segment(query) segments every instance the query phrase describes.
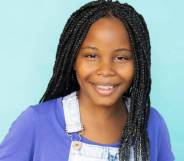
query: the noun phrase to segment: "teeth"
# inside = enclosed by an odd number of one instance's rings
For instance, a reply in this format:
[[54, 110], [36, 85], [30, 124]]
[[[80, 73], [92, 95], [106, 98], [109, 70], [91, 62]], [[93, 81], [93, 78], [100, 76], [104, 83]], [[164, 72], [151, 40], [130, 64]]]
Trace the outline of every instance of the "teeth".
[[118, 85], [101, 85], [93, 84], [93, 86], [95, 90], [99, 95], [104, 96], [108, 96], [112, 94], [116, 91], [116, 86]]
[[109, 86], [105, 85], [107, 86], [101, 85], [97, 85], [97, 88], [105, 90], [108, 90], [113, 88], [113, 86]]

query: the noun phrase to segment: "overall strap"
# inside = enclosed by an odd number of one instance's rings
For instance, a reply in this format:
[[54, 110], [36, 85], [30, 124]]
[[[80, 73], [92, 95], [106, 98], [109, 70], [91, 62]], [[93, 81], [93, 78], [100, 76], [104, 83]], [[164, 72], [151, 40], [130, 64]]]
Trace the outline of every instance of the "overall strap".
[[63, 98], [62, 102], [63, 106], [64, 114], [66, 125], [66, 132], [69, 133], [78, 132], [83, 130], [82, 123], [81, 125], [80, 115], [78, 99], [77, 100], [76, 92], [74, 92], [64, 97]]
[[[83, 127], [81, 123], [79, 107], [78, 99], [76, 93], [76, 91], [64, 97], [63, 98], [62, 102], [63, 106], [64, 114], [66, 125], [66, 132], [68, 133], [79, 132], [83, 130]], [[129, 97], [125, 97], [125, 104], [128, 111], [129, 113], [130, 107], [130, 101], [131, 101]]]

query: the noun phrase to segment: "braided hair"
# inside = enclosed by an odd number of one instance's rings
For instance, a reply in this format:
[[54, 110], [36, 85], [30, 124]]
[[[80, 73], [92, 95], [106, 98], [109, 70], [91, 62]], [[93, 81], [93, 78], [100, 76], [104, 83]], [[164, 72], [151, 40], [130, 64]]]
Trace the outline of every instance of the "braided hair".
[[80, 47], [86, 36], [90, 27], [94, 22], [103, 17], [115, 17], [122, 21], [126, 28], [129, 34], [131, 45], [133, 50], [135, 74], [132, 84], [128, 90], [125, 95], [131, 97], [130, 109], [127, 120], [124, 127], [122, 131], [121, 142], [121, 146], [119, 150], [119, 155], [120, 161], [127, 161], [130, 159], [130, 155], [133, 147], [133, 154], [136, 161], [150, 161], [150, 151], [148, 135], [147, 131], [147, 127], [150, 110], [150, 98], [151, 82], [150, 69], [151, 65], [150, 54], [151, 56], [150, 48], [151, 50], [149, 35], [147, 27], [143, 17], [138, 13], [137, 13], [133, 7], [126, 3], [121, 3], [117, 1], [113, 2], [110, 0], [99, 0], [97, 1], [93, 1], [86, 4], [72, 14], [68, 20], [65, 26], [61, 35], [57, 50], [55, 64], [53, 70], [53, 74], [51, 79], [46, 90], [39, 103], [52, 99], [63, 96], [65, 96], [70, 93], [79, 89], [80, 88], [76, 78], [75, 73], [73, 69], [73, 64], [75, 63], [75, 59]]

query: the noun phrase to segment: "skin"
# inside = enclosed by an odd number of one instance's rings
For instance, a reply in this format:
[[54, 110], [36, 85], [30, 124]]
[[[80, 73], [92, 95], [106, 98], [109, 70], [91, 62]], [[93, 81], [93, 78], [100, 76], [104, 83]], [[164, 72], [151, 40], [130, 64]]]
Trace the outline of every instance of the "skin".
[[[84, 41], [81, 46], [74, 65], [74, 69], [76, 72], [77, 79], [80, 86], [80, 90], [78, 91], [78, 95], [80, 108], [81, 120], [83, 124], [85, 129], [82, 135], [87, 138], [97, 143], [105, 144], [109, 144], [117, 142], [120, 140], [121, 134], [127, 118], [127, 110], [124, 103], [121, 103], [122, 96], [127, 90], [131, 84], [133, 79], [134, 73], [134, 61], [128, 33], [123, 23], [118, 19], [114, 17], [105, 17], [101, 18], [92, 24]], [[113, 92], [108, 95], [101, 95], [96, 89], [98, 85], [109, 85], [114, 87]]]

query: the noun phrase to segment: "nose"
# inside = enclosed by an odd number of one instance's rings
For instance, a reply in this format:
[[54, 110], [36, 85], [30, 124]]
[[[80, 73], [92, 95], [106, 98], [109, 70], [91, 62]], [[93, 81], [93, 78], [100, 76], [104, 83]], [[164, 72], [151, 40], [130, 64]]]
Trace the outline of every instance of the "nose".
[[105, 77], [114, 76], [115, 75], [115, 71], [114, 71], [112, 63], [108, 60], [103, 60], [105, 61], [100, 62], [98, 67], [97, 74], [102, 76]]

